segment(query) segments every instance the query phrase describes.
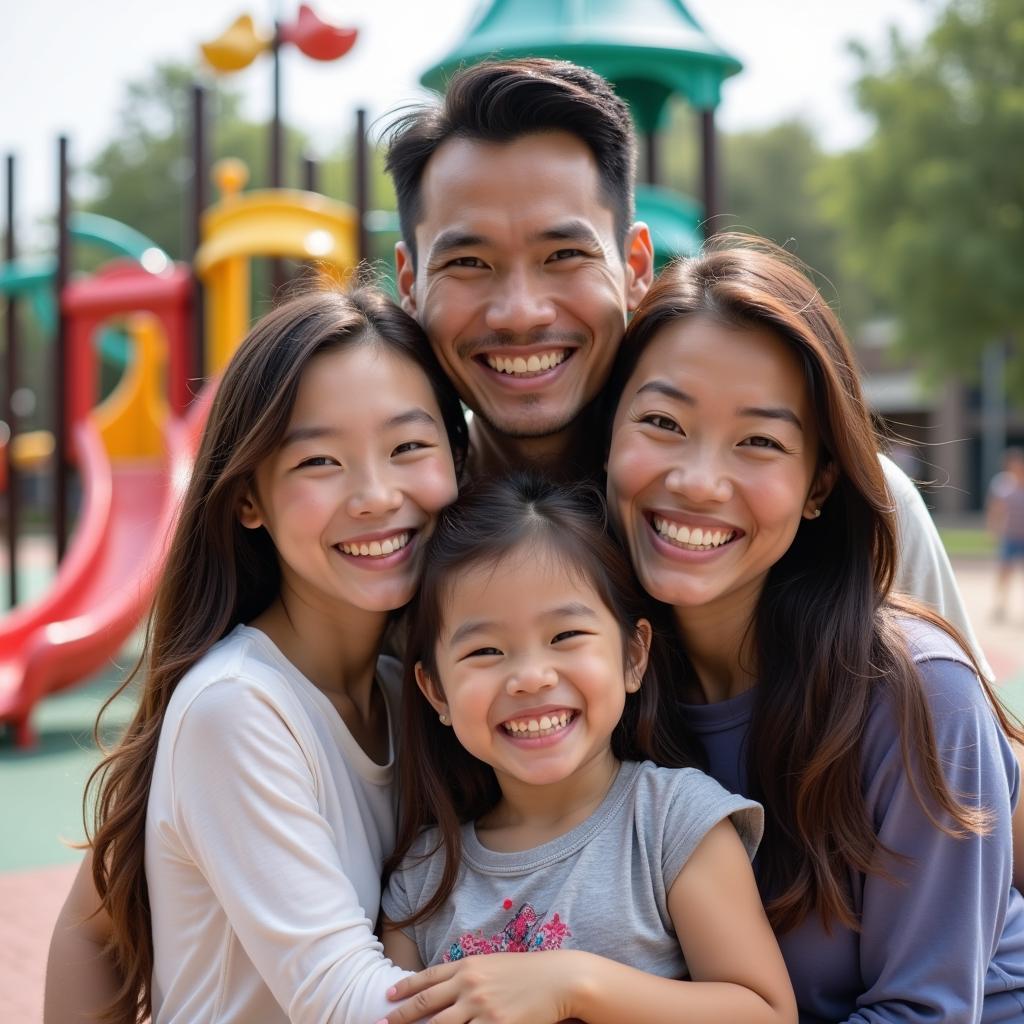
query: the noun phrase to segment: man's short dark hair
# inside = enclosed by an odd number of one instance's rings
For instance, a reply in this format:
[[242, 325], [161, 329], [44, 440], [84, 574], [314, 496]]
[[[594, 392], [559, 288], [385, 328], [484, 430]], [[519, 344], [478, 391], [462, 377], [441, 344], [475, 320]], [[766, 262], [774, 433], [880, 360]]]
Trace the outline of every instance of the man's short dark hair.
[[635, 136], [628, 107], [603, 77], [574, 63], [535, 58], [485, 62], [458, 71], [451, 79], [446, 94], [436, 102], [408, 111], [391, 126], [386, 166], [395, 184], [402, 235], [415, 263], [415, 229], [422, 217], [421, 179], [429, 159], [447, 139], [460, 138], [484, 142], [511, 142], [536, 132], [565, 131], [585, 143], [595, 158], [604, 197], [613, 213], [617, 240], [621, 249], [634, 216], [633, 182], [636, 156]]

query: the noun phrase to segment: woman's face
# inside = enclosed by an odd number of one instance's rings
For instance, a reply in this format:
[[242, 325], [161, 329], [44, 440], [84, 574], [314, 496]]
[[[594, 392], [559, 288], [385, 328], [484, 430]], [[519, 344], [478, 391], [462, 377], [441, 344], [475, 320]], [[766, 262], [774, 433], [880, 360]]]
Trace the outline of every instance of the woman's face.
[[819, 448], [816, 422], [798, 356], [770, 329], [731, 327], [697, 315], [665, 326], [649, 343], [624, 390], [615, 417], [608, 464], [609, 503], [642, 584], [652, 596], [679, 609], [709, 608], [750, 619], [769, 570], [790, 547], [802, 518], [812, 518], [823, 496], [814, 485]]

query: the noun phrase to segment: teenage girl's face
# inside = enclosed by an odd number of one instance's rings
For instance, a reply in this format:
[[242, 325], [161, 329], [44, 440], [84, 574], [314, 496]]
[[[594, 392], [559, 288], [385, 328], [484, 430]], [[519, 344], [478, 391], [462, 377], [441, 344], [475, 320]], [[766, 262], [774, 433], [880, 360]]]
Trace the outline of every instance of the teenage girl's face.
[[798, 357], [783, 340], [767, 329], [729, 327], [695, 316], [666, 326], [650, 341], [625, 388], [614, 421], [608, 464], [609, 503], [644, 588], [654, 597], [683, 611], [701, 608], [747, 622], [752, 614], [769, 570], [792, 544], [802, 518], [812, 518], [827, 491], [816, 475], [819, 446], [814, 414]]
[[[622, 714], [627, 693], [637, 689], [647, 658], [646, 643], [635, 645], [628, 659], [623, 657], [623, 629], [592, 586], [581, 575], [568, 572], [554, 553], [532, 545], [509, 554], [496, 566], [480, 566], [458, 574], [447, 592], [443, 627], [436, 646], [438, 680], [429, 680], [417, 664], [419, 686], [438, 712], [447, 714], [461, 744], [472, 754], [493, 767], [505, 794], [515, 782], [536, 786], [559, 784], [592, 768], [599, 771], [611, 764], [610, 737]], [[643, 622], [644, 637], [649, 640], [649, 627]]]
[[457, 487], [452, 455], [438, 404], [426, 376], [414, 363], [376, 343], [357, 343], [313, 357], [302, 376], [290, 421], [279, 449], [257, 469], [255, 492], [244, 505], [241, 522], [249, 528], [265, 526], [276, 547], [282, 569], [283, 589], [307, 605], [331, 613], [348, 608], [382, 612], [403, 606], [412, 595], [420, 573], [420, 552], [440, 510], [456, 497]]

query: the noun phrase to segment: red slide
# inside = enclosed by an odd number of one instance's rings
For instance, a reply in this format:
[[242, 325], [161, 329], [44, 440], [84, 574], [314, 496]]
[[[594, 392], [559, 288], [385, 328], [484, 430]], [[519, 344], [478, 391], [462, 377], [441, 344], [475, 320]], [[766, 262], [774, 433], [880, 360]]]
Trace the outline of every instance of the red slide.
[[0, 721], [12, 722], [18, 746], [31, 746], [35, 738], [29, 719], [33, 706], [46, 695], [74, 684], [107, 665], [147, 611], [192, 464], [198, 436], [212, 397], [212, 386], [190, 409], [188, 420], [173, 420], [167, 427], [165, 456], [161, 462], [112, 466], [95, 427], [88, 418], [75, 428], [75, 442], [83, 492], [77, 528], [52, 586], [38, 602], [16, 610], [0, 622]]

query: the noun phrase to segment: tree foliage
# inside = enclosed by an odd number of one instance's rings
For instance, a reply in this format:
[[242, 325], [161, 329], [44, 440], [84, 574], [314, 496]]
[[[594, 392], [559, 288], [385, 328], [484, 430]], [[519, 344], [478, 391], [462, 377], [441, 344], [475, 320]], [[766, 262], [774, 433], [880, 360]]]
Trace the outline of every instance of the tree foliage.
[[863, 147], [844, 156], [831, 168], [828, 213], [842, 233], [849, 270], [869, 281], [896, 316], [904, 346], [928, 358], [937, 370], [976, 369], [981, 351], [993, 341], [1017, 342], [1012, 378], [1017, 395], [1024, 395], [1024, 365], [1019, 344], [1024, 318], [1024, 175], [1024, 8], [1018, 0], [953, 0], [921, 45], [911, 46], [893, 32], [886, 53], [874, 56], [861, 49], [862, 72], [856, 88], [859, 105], [875, 123], [875, 132]]
[[[714, 225], [718, 231], [734, 230], [761, 235], [790, 250], [808, 266], [827, 299], [836, 307], [849, 327], [854, 325], [874, 310], [862, 280], [848, 273], [839, 256], [840, 238], [836, 226], [827, 219], [823, 205], [828, 169], [836, 158], [822, 150], [810, 126], [798, 119], [790, 119], [764, 129], [719, 134], [720, 211]], [[665, 178], [671, 187], [699, 196], [697, 127], [692, 113], [680, 104], [672, 110], [669, 144], [664, 147]]]

